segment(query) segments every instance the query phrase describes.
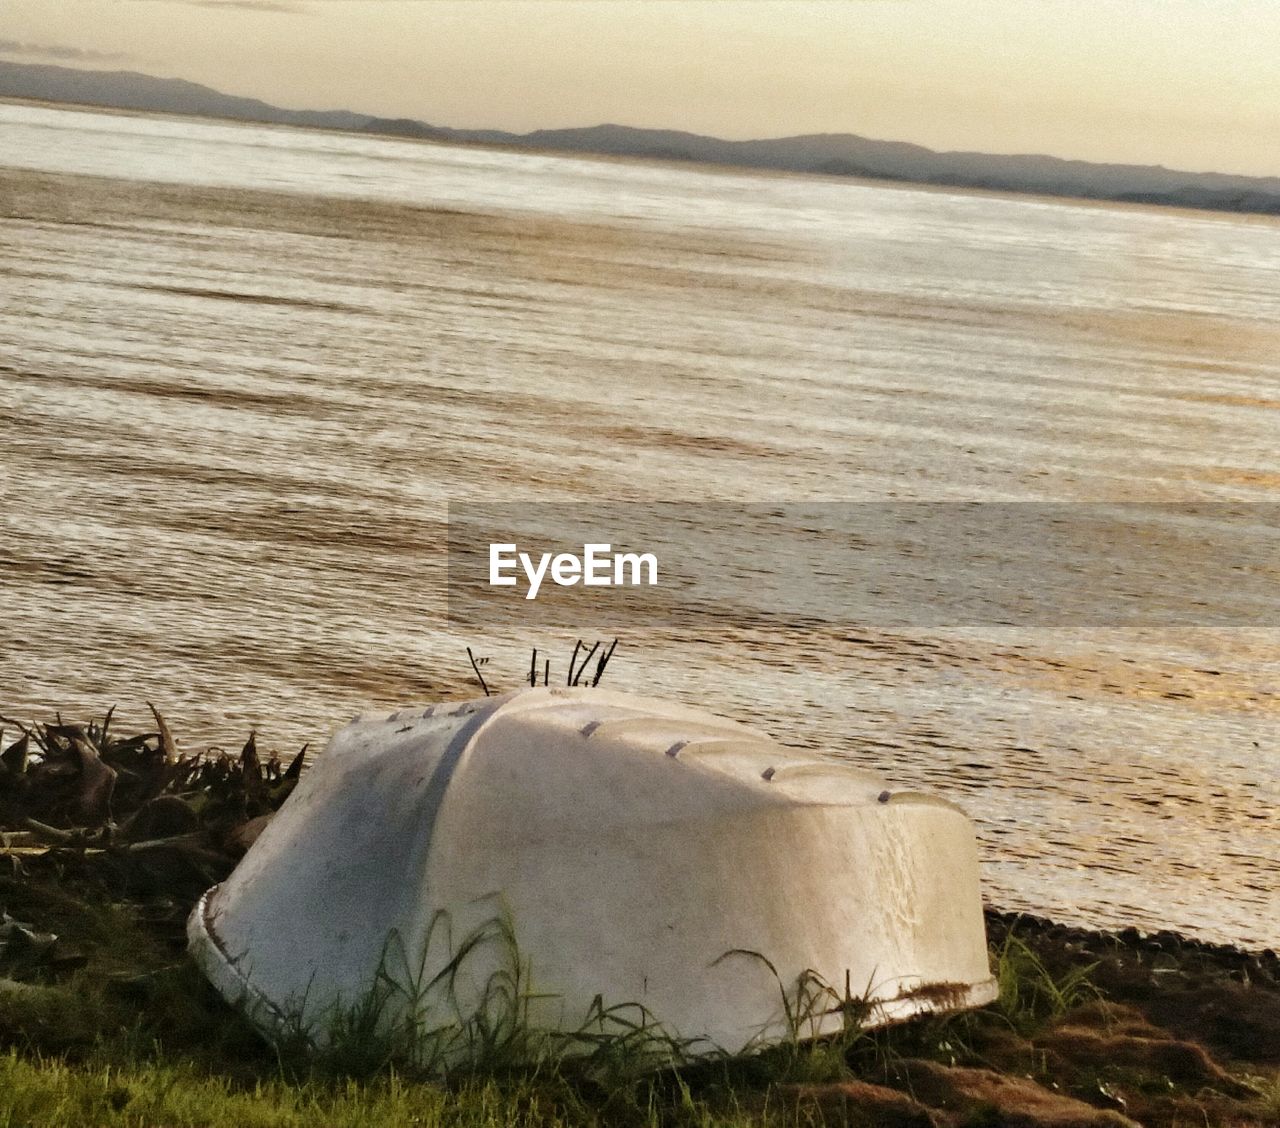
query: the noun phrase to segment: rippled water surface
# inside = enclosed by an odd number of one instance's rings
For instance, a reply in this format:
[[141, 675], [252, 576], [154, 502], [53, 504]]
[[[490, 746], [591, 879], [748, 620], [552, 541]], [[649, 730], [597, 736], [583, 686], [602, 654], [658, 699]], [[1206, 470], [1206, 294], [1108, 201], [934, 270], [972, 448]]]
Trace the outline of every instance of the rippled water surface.
[[[153, 700], [191, 747], [237, 741], [255, 724], [269, 746], [318, 742], [356, 711], [472, 692], [466, 644], [490, 656], [489, 681], [515, 687], [535, 644], [565, 659], [573, 641], [520, 630], [465, 637], [444, 624], [444, 524], [450, 499], [1280, 501], [1280, 224], [1272, 220], [452, 147], [318, 132], [0, 105], [0, 579], [0, 711], [26, 716], [99, 712], [112, 703], [139, 722]], [[614, 687], [681, 697], [960, 800], [978, 822], [990, 899], [1079, 922], [1170, 927], [1252, 945], [1280, 945], [1279, 636], [1268, 629], [773, 631], [711, 626], [693, 636], [629, 623], [607, 678]]]

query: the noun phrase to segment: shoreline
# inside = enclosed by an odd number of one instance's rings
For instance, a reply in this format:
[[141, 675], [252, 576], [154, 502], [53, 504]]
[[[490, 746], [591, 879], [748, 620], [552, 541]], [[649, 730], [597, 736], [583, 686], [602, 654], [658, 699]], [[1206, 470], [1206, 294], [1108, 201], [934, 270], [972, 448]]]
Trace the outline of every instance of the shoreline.
[[1170, 929], [1145, 931], [1131, 925], [1120, 928], [1094, 928], [1066, 923], [1020, 910], [1004, 909], [984, 901], [984, 913], [989, 925], [993, 922], [1004, 928], [1019, 926], [1054, 939], [1081, 944], [1102, 944], [1127, 947], [1153, 955], [1172, 952], [1182, 952], [1228, 966], [1255, 963], [1272, 969], [1272, 974], [1280, 977], [1280, 956], [1272, 947], [1253, 947], [1242, 944], [1217, 942]]
[[[328, 1050], [265, 1042], [206, 980], [187, 955], [186, 919], [202, 892], [230, 872], [267, 817], [286, 800], [304, 762], [260, 755], [252, 737], [238, 757], [179, 759], [167, 726], [157, 713], [155, 732], [114, 738], [104, 725], [31, 727], [0, 756], [0, 1086], [0, 1107], [13, 1123], [143, 1125], [470, 1124], [516, 1124], [536, 1128], [595, 1128], [599, 1125], [877, 1125], [901, 1128], [1185, 1128], [1190, 1124], [1272, 1128], [1280, 1123], [1280, 960], [1273, 949], [1253, 951], [1161, 931], [1099, 931], [984, 905], [988, 950], [1000, 993], [992, 1004], [865, 1030], [854, 1020], [839, 1034], [810, 1041], [798, 1030], [791, 1041], [732, 1058], [691, 1060], [673, 1042], [618, 1039], [583, 1057], [555, 1056], [532, 1067], [499, 1055], [457, 1077], [423, 1076], [388, 1043], [367, 1035]], [[114, 810], [105, 801], [93, 750], [118, 774]], [[136, 783], [158, 772], [169, 781], [148, 799]]]

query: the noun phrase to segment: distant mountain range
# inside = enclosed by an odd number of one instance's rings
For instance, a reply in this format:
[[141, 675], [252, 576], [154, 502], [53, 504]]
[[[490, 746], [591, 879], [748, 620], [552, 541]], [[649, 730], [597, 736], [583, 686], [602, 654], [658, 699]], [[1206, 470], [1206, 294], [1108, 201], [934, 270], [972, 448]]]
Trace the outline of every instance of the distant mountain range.
[[605, 125], [519, 134], [490, 130], [457, 130], [403, 118], [380, 118], [344, 110], [304, 111], [282, 109], [258, 100], [232, 96], [195, 83], [122, 71], [108, 72], [0, 61], [0, 97], [27, 99], [371, 133], [448, 142], [491, 144], [592, 154], [645, 157], [800, 172], [855, 176], [927, 184], [1280, 215], [1280, 179], [1178, 171], [1159, 166], [1100, 164], [1036, 155], [997, 155], [969, 152], [938, 152], [912, 144], [872, 140], [852, 134], [821, 134], [752, 141], [729, 141], [686, 132]]

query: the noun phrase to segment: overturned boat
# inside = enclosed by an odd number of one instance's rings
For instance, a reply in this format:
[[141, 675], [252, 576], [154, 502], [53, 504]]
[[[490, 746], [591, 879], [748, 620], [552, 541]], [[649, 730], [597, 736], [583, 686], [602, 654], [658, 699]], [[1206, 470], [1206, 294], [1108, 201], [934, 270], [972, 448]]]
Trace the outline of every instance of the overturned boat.
[[319, 1046], [359, 1026], [409, 1039], [422, 1062], [445, 1065], [466, 1057], [500, 1025], [572, 1038], [616, 1022], [661, 1031], [695, 1053], [750, 1049], [780, 1039], [832, 1032], [851, 1022], [873, 1027], [926, 1012], [981, 1005], [997, 994], [988, 964], [974, 831], [961, 810], [940, 798], [895, 789], [862, 769], [784, 747], [750, 728], [670, 702], [597, 689], [535, 688], [483, 699], [358, 719], [342, 729], [227, 880], [206, 893], [189, 920], [190, 950], [219, 991], [272, 1037], [303, 1034]]

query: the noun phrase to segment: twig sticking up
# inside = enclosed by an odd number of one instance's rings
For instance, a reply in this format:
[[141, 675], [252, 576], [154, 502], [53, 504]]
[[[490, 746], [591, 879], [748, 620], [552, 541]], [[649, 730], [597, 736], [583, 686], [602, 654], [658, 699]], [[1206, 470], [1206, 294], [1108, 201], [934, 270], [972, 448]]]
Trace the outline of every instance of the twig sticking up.
[[594, 677], [591, 683], [592, 687], [597, 686], [612, 655], [618, 643], [616, 636], [608, 650], [603, 653], [598, 663]]
[[544, 686], [549, 686], [549, 675], [550, 661], [547, 659], [544, 666]]
[[589, 650], [578, 667], [575, 673], [572, 673], [571, 682], [573, 686], [579, 685], [580, 679], [592, 657], [599, 648], [601, 644], [598, 640]]
[[529, 683], [531, 687], [536, 687], [537, 683], [536, 679], [537, 675], [537, 649], [535, 646], [532, 650], [531, 663], [529, 675]]
[[570, 661], [566, 684], [572, 687], [575, 683], [574, 672], [577, 656], [583, 644], [580, 638], [576, 643]]
[[481, 673], [476, 659], [470, 647], [468, 645], [467, 653], [485, 696], [490, 696], [490, 691]]

